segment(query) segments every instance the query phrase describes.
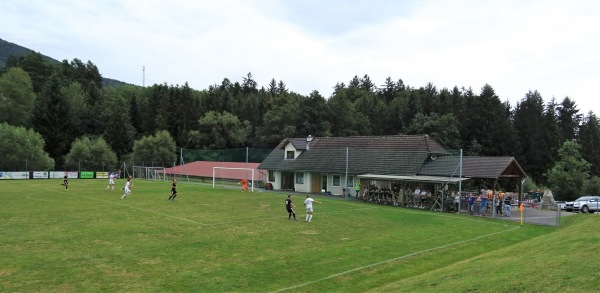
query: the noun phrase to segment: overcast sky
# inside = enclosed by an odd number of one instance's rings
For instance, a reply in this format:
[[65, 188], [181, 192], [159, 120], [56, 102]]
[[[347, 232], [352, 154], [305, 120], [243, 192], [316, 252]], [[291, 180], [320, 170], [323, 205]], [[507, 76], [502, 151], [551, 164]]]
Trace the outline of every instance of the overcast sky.
[[477, 94], [486, 83], [494, 88], [501, 101], [509, 101], [514, 106], [530, 90], [538, 90], [546, 102], [554, 97], [560, 102], [566, 95], [575, 101], [582, 113], [600, 113], [600, 1], [529, 1], [525, 0], [481, 1], [429, 1], [373, 0], [369, 1], [335, 0], [221, 0], [217, 1], [151, 0], [108, 1], [60, 0], [1, 0], [0, 5], [0, 38], [60, 60], [77, 58], [95, 63], [103, 76], [138, 85], [159, 83], [181, 85], [187, 82], [192, 88], [201, 90], [222, 82], [224, 78], [240, 83], [250, 71], [259, 87], [267, 87], [271, 79], [285, 82], [289, 90], [305, 95], [317, 89], [326, 99], [330, 97], [337, 82], [347, 83], [352, 77], [368, 75], [376, 85], [382, 85], [389, 76], [395, 81], [401, 79], [410, 87], [421, 87], [431, 82], [438, 88], [471, 87]]

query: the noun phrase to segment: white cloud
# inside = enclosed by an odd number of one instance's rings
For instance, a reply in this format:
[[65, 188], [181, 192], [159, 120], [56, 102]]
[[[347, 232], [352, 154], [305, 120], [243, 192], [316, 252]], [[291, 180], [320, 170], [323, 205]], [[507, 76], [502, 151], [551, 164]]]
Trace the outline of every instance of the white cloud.
[[155, 83], [182, 84], [187, 81], [193, 88], [204, 89], [227, 78], [239, 82], [250, 71], [260, 86], [267, 86], [271, 78], [285, 82], [290, 90], [306, 95], [315, 89], [328, 98], [337, 82], [347, 82], [355, 75], [369, 75], [375, 84], [382, 85], [388, 76], [395, 80], [402, 79], [411, 86], [419, 87], [431, 82], [439, 88], [457, 86], [472, 87], [476, 93], [486, 83], [492, 85], [502, 100], [519, 101], [528, 90], [538, 90], [546, 101], [553, 97], [559, 100], [567, 96], [575, 100], [584, 112], [599, 109], [594, 95], [600, 90], [598, 51], [600, 47], [600, 5], [593, 1], [363, 1], [348, 4], [337, 1], [182, 1], [38, 1], [5, 0], [0, 3], [1, 37], [60, 60], [77, 58], [95, 63], [104, 76], [136, 84], [142, 84], [142, 67], [146, 66], [146, 85]]

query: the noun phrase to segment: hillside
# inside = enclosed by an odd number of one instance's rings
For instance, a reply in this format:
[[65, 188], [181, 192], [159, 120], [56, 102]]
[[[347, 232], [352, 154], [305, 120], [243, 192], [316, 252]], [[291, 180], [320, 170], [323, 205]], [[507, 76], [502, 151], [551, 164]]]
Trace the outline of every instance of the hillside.
[[[10, 56], [15, 56], [20, 57], [28, 54], [34, 52], [33, 50], [24, 47], [7, 41], [0, 38], [0, 68], [4, 67], [7, 61]], [[128, 85], [127, 83], [113, 79], [103, 77], [104, 86], [115, 86]], [[44, 59], [53, 63], [61, 63], [57, 60], [45, 55], [40, 51]], [[77, 58], [76, 56], [72, 58]]]

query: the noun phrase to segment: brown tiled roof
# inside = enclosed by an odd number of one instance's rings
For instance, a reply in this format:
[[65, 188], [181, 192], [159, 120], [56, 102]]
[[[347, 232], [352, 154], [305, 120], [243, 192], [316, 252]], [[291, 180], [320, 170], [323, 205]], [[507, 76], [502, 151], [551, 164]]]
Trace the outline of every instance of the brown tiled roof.
[[[426, 135], [398, 135], [396, 136], [379, 136], [369, 137], [365, 136], [349, 137], [316, 137], [306, 146], [306, 138], [294, 138], [284, 139], [258, 167], [262, 170], [298, 171], [320, 172], [335, 172], [344, 173], [346, 169], [346, 161], [348, 161], [348, 173], [355, 174], [408, 175], [415, 175], [430, 154], [449, 154], [442, 146]], [[295, 160], [284, 159], [284, 147], [290, 142], [295, 148], [303, 151]]]
[[[213, 174], [213, 167], [242, 168], [249, 168], [254, 169], [254, 179], [258, 180], [261, 175], [257, 169], [259, 163], [222, 162], [208, 161], [197, 161], [165, 169], [165, 173], [169, 174], [173, 174], [212, 178]], [[245, 170], [222, 170], [216, 175], [221, 178], [238, 179], [251, 178], [252, 174]]]
[[[524, 171], [513, 157], [495, 157], [473, 156], [463, 156], [462, 169], [462, 177], [467, 178], [489, 178], [512, 177], [527, 177]], [[442, 156], [433, 161], [429, 160], [420, 168], [419, 175], [446, 176], [459, 177], [460, 156]]]
[[406, 152], [420, 152], [442, 154], [446, 154], [449, 152], [427, 135], [396, 135], [394, 136], [365, 136], [343, 137], [330, 137], [314, 138], [312, 142], [309, 144], [311, 149], [353, 148], [372, 149], [391, 149]]
[[307, 148], [307, 142], [306, 138], [289, 138], [286, 142], [285, 139], [281, 147], [285, 147], [285, 146], [288, 142], [292, 144], [296, 150], [306, 150]]

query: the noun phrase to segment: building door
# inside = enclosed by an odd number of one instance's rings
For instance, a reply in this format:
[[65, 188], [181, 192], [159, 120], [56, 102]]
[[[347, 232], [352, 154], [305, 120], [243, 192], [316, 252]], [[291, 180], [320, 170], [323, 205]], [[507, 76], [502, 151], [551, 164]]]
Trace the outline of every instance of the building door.
[[317, 174], [311, 174], [311, 190], [309, 190], [313, 193], [317, 193], [321, 191], [320, 185], [321, 186], [320, 180], [320, 176]]
[[328, 191], [327, 186], [327, 175], [322, 175], [321, 185], [322, 189], [323, 190]]
[[282, 172], [281, 189], [284, 190], [294, 190], [294, 173], [292, 172]]

